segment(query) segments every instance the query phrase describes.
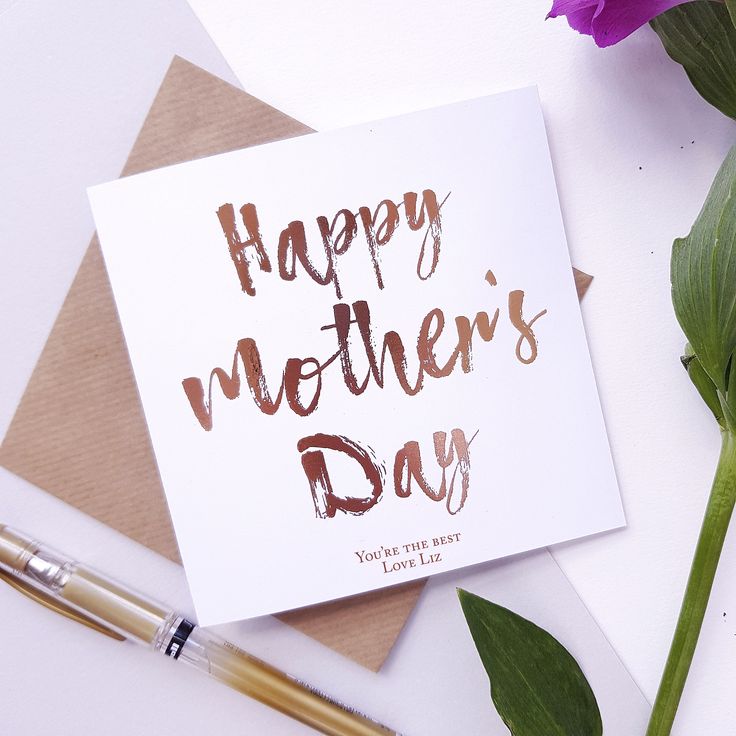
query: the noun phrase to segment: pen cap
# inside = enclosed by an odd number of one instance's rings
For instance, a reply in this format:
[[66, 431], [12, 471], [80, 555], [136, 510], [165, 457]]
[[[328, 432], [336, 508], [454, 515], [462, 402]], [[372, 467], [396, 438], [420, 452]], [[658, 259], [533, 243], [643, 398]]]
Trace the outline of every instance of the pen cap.
[[25, 564], [23, 560], [33, 543], [31, 538], [4, 525], [0, 525], [0, 566], [12, 572], [21, 573]]
[[176, 616], [172, 610], [83, 565], [63, 554], [7, 526], [0, 526], [0, 566], [19, 576], [47, 594], [51, 594], [73, 608], [127, 638], [133, 638], [145, 643], [157, 646], [160, 638], [166, 634]]
[[26, 580], [47, 593], [58, 594], [75, 569], [75, 563], [64, 554], [40, 543], [32, 537], [10, 527], [2, 525], [0, 529], [0, 565], [14, 574]]

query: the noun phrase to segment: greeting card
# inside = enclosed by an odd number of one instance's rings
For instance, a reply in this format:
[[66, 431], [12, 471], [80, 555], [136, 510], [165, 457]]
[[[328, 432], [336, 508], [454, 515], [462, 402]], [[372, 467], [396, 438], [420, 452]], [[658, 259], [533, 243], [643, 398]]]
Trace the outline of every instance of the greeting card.
[[199, 621], [206, 625], [294, 608], [385, 586], [620, 526], [624, 519], [580, 315], [536, 89], [524, 89], [328, 133], [314, 134], [165, 168], [89, 189], [93, 212]]

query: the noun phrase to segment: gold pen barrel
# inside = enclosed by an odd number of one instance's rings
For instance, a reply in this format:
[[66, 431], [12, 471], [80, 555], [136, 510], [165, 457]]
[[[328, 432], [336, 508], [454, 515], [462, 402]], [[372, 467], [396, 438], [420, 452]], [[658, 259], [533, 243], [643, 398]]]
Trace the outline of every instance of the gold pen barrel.
[[203, 629], [196, 628], [189, 636], [179, 658], [205, 671], [225, 684], [329, 736], [398, 736], [395, 732], [348, 708], [264, 662], [250, 655], [231, 643]]
[[233, 688], [329, 736], [399, 736], [395, 731], [382, 726], [243, 651], [233, 644], [195, 625], [169, 608], [150, 599], [11, 528], [0, 524], [0, 566], [38, 590], [114, 632], [146, 644], [172, 658], [185, 661]]

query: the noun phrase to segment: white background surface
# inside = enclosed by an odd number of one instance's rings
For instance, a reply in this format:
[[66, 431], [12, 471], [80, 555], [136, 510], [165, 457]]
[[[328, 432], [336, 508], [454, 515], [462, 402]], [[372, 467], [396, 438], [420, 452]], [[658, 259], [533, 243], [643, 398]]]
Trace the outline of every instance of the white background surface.
[[[703, 103], [648, 29], [604, 52], [559, 21], [543, 23], [546, 2], [509, 3], [491, 0], [462, 5], [437, 2], [369, 5], [269, 3], [249, 8], [238, 70], [244, 88], [319, 130], [531, 83], [540, 87], [573, 263], [597, 277], [582, 307], [630, 528], [555, 551], [556, 557], [649, 700], [653, 698], [673, 627], [718, 449], [716, 428], [677, 362], [683, 341], [669, 304], [668, 263], [671, 239], [688, 231], [716, 170], [734, 136], [733, 124]], [[94, 229], [84, 195], [86, 185], [116, 177], [174, 52], [231, 81], [235, 79], [182, 2], [20, 2], [0, 4], [0, 60], [0, 154], [3, 197], [0, 206], [0, 341], [3, 353], [0, 432], [6, 429]], [[730, 534], [675, 734], [734, 733], [736, 707], [732, 694], [736, 673], [736, 534]], [[43, 620], [2, 591], [3, 656], [14, 672], [2, 672], [16, 697], [34, 686], [32, 672], [52, 672], [62, 659], [45, 660], [51, 640], [31, 638], [32, 626], [11, 628], [9, 622]], [[37, 514], [66, 526], [69, 533], [87, 534], [88, 526], [71, 524], [59, 507], [26, 503], [34, 491], [3, 472], [3, 508], [14, 508], [17, 520]], [[92, 661], [80, 656], [80, 672], [37, 679], [44, 688], [55, 682], [54, 703], [98, 679], [87, 670]], [[12, 709], [17, 730], [26, 722], [31, 733], [49, 730], [61, 717], [36, 708], [23, 722], [20, 708]], [[124, 665], [131, 703], [149, 661]], [[113, 547], [113, 533], [105, 532], [110, 547], [128, 555], [131, 545]], [[176, 603], [174, 583], [159, 593]], [[105, 658], [106, 677], [121, 666]], [[122, 561], [111, 573], [130, 570]], [[72, 731], [71, 713], [62, 722]]]

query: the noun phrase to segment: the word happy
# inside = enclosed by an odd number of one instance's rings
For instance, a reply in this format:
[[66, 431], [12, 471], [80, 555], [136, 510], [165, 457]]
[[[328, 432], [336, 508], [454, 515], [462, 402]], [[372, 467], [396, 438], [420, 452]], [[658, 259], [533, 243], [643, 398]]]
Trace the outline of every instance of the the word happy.
[[[297, 276], [297, 261], [307, 276], [320, 285], [333, 285], [338, 300], [343, 298], [339, 277], [339, 260], [353, 247], [359, 227], [368, 250], [377, 285], [383, 290], [384, 284], [380, 264], [379, 250], [390, 242], [401, 222], [400, 209], [404, 210], [404, 220], [412, 232], [425, 230], [418, 257], [416, 272], [421, 280], [429, 279], [437, 267], [440, 253], [442, 232], [440, 211], [450, 193], [439, 204], [434, 191], [427, 189], [422, 193], [421, 202], [416, 192], [406, 192], [399, 204], [390, 199], [383, 199], [373, 210], [366, 206], [360, 206], [356, 215], [349, 209], [340, 209], [330, 220], [322, 214], [315, 219], [320, 235], [319, 247], [324, 253], [327, 265], [321, 272], [316, 265], [308, 244], [304, 222], [297, 220], [290, 222], [282, 231], [278, 239], [277, 252], [278, 274], [285, 281], [293, 281]], [[248, 203], [239, 208], [244, 230], [240, 231], [236, 223], [233, 204], [224, 204], [216, 212], [228, 245], [243, 292], [251, 296], [257, 295], [251, 272], [251, 260], [260, 271], [272, 273], [272, 265], [261, 234], [257, 210], [254, 204]]]

